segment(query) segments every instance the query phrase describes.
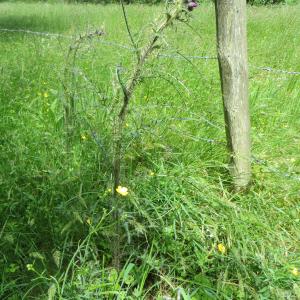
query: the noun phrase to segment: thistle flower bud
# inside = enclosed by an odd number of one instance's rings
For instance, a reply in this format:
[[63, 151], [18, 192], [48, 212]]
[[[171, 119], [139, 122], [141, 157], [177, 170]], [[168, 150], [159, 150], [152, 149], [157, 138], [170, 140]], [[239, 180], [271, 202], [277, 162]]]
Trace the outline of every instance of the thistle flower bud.
[[198, 6], [197, 2], [195, 1], [189, 1], [187, 5], [188, 10], [191, 11]]

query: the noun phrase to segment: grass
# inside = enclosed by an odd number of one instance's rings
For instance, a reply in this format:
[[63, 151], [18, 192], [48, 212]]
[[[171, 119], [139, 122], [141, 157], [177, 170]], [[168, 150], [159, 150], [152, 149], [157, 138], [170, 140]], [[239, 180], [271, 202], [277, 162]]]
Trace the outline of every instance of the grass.
[[[118, 272], [111, 267], [112, 242], [114, 230], [110, 209], [112, 123], [115, 103], [116, 66], [121, 65], [124, 78], [128, 76], [134, 57], [129, 50], [101, 42], [107, 41], [130, 45], [119, 6], [47, 4], [0, 3], [0, 28], [53, 32], [73, 36], [102, 27], [106, 36], [88, 42], [79, 50], [75, 78], [64, 78], [65, 57], [72, 39], [44, 37], [25, 33], [0, 32], [1, 119], [0, 128], [0, 272], [1, 276], [0, 299], [162, 299], [168, 295], [174, 297], [179, 289], [183, 299], [300, 299], [299, 267], [300, 209], [299, 203], [300, 159], [299, 148], [300, 76], [258, 70], [256, 66], [270, 66], [276, 69], [300, 71], [300, 35], [300, 6], [248, 7], [248, 33], [249, 39], [250, 89], [253, 151], [253, 184], [248, 194], [234, 194], [230, 190], [226, 173], [226, 146], [218, 70], [216, 60], [177, 59], [165, 57], [153, 58], [148, 61], [144, 78], [134, 96], [125, 132], [122, 184], [129, 188], [129, 196], [124, 198], [122, 212], [122, 271]], [[185, 55], [216, 55], [214, 11], [212, 5], [205, 5], [194, 11], [191, 24], [195, 31], [181, 24], [166, 33], [161, 52], [169, 54], [178, 51]], [[73, 139], [67, 144], [63, 121], [62, 103], [64, 99], [62, 82], [71, 84], [76, 93], [76, 124]], [[158, 6], [128, 6], [128, 15], [135, 37], [145, 38], [140, 33], [162, 9]], [[225, 245], [225, 252], [218, 251], [218, 244]]]

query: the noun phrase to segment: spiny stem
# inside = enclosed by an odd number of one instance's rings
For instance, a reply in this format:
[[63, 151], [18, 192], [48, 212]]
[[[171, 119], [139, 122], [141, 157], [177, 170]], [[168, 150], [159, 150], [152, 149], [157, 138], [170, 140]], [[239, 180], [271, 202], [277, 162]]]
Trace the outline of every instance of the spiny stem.
[[[122, 149], [122, 141], [124, 124], [126, 117], [128, 106], [134, 91], [139, 82], [144, 65], [147, 59], [154, 50], [157, 42], [163, 31], [175, 20], [179, 17], [183, 10], [177, 7], [162, 21], [158, 24], [153, 36], [150, 39], [149, 43], [143, 48], [140, 53], [137, 49], [136, 51], [138, 58], [135, 66], [133, 70], [132, 75], [126, 85], [124, 85], [120, 77], [119, 71], [117, 68], [117, 74], [118, 80], [123, 92], [123, 104], [117, 118], [117, 123], [115, 127], [114, 159], [113, 168], [113, 185], [114, 189], [113, 194], [113, 199], [112, 203], [114, 211], [115, 229], [115, 238], [113, 244], [113, 259], [112, 264], [116, 269], [120, 269], [120, 244], [121, 240], [120, 215], [120, 209], [119, 196], [116, 190], [120, 184]], [[123, 11], [128, 33], [134, 46], [136, 47], [129, 29], [126, 15], [122, 0], [121, 2]]]

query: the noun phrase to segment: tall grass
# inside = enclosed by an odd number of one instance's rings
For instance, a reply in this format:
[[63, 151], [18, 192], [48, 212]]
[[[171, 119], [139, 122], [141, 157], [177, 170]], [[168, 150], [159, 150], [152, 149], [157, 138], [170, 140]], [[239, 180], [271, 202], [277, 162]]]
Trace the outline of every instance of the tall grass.
[[[122, 271], [111, 268], [114, 226], [110, 208], [112, 115], [115, 110], [116, 65], [120, 67], [124, 78], [129, 74], [134, 58], [134, 52], [103, 42], [108, 41], [126, 45], [130, 44], [120, 8], [116, 5], [101, 6], [85, 5], [0, 3], [0, 28], [54, 32], [72, 36], [102, 28], [106, 33], [103, 39], [93, 39], [80, 48], [75, 69], [76, 126], [71, 147], [67, 148], [63, 117], [63, 73], [67, 51], [72, 39], [52, 38], [20, 33], [0, 32], [1, 119], [0, 126], [0, 238], [0, 298], [5, 299], [160, 299], [179, 294], [185, 299], [299, 299], [299, 221], [300, 156], [299, 151], [299, 77], [259, 70], [254, 66], [270, 66], [278, 69], [299, 70], [300, 37], [298, 33], [300, 6], [266, 8], [250, 7], [248, 13], [249, 50], [251, 78], [250, 83], [254, 178], [251, 190], [245, 195], [233, 194], [230, 190], [226, 173], [226, 144], [217, 64], [215, 60], [184, 59], [183, 57], [197, 55], [215, 55], [214, 8], [209, 4], [196, 10], [190, 23], [194, 30], [181, 25], [167, 32], [161, 52], [169, 54], [181, 53], [180, 59], [167, 57], [153, 58], [147, 63], [142, 82], [133, 97], [124, 136], [125, 154], [123, 158], [122, 185], [128, 187], [129, 195], [123, 198], [124, 212], [122, 216]], [[134, 37], [144, 37], [141, 33], [162, 8], [137, 5], [128, 7], [128, 14]]]

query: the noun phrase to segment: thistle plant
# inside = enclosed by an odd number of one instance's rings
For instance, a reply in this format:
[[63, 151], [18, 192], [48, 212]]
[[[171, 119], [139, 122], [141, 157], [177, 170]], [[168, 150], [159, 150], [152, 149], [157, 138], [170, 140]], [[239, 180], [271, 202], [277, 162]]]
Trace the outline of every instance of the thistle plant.
[[123, 131], [128, 110], [129, 105], [134, 92], [140, 81], [145, 63], [153, 53], [160, 48], [159, 40], [166, 29], [174, 25], [175, 22], [188, 22], [189, 18], [189, 14], [193, 9], [197, 7], [197, 2], [193, 0], [184, 1], [180, 0], [176, 0], [167, 4], [164, 13], [155, 21], [148, 39], [148, 42], [143, 46], [139, 48], [137, 44], [134, 40], [130, 29], [124, 5], [121, 0], [121, 5], [127, 29], [127, 31], [136, 54], [136, 61], [128, 81], [124, 84], [119, 71], [117, 68], [117, 76], [122, 92], [121, 98], [122, 100], [122, 104], [116, 120], [114, 136], [115, 136], [114, 145], [113, 178], [113, 197], [112, 206], [114, 210], [114, 217], [116, 226], [115, 231], [116, 236], [113, 245], [113, 266], [118, 269], [120, 268], [120, 234], [120, 220], [121, 212], [119, 199], [120, 195], [119, 191], [121, 186], [121, 169], [122, 149]]

